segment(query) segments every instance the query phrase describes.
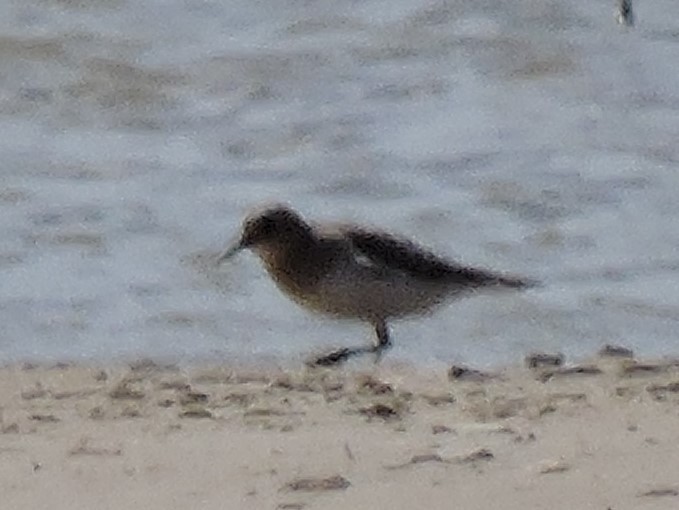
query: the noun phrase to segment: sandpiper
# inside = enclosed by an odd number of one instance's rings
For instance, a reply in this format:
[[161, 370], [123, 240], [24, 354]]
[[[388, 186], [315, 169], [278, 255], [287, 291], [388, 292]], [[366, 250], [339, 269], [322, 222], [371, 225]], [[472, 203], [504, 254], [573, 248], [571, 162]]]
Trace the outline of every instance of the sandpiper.
[[369, 346], [342, 348], [314, 359], [311, 363], [317, 365], [334, 365], [358, 354], [374, 353], [377, 361], [391, 344], [387, 320], [425, 314], [446, 301], [480, 289], [507, 288], [521, 289], [532, 285], [528, 280], [463, 266], [442, 258], [408, 240], [380, 231], [353, 225], [338, 225], [333, 228], [314, 226], [308, 223], [295, 211], [284, 205], [274, 205], [247, 216], [238, 240], [217, 257], [219, 264], [243, 249], [250, 249], [260, 258], [269, 274], [280, 289], [292, 299], [307, 309], [337, 317], [363, 320], [371, 324], [376, 332], [376, 342]]

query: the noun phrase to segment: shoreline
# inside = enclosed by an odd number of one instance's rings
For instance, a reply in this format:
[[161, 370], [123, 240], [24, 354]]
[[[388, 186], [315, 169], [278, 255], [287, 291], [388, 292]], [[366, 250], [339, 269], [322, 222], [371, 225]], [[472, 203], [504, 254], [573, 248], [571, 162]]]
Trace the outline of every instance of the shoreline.
[[576, 365], [505, 368], [487, 372], [473, 368], [433, 371], [394, 363], [338, 369], [269, 369], [215, 364], [188, 367], [166, 366], [144, 359], [132, 364], [103, 364], [13, 365], [0, 367], [0, 486], [9, 508], [83, 509], [88, 508], [240, 508], [335, 509], [355, 507], [386, 508], [448, 507], [453, 500], [463, 508], [496, 509], [551, 508], [667, 508], [679, 500], [679, 449], [675, 433], [679, 415], [679, 365], [674, 359], [637, 361], [625, 356], [600, 356]]
[[679, 366], [679, 353], [656, 356], [639, 356], [630, 348], [614, 344], [604, 344], [595, 353], [571, 357], [560, 351], [533, 351], [504, 363], [472, 363], [434, 359], [427, 361], [412, 361], [404, 358], [387, 356], [378, 363], [374, 363], [369, 355], [363, 356], [333, 367], [312, 366], [307, 363], [324, 352], [319, 350], [303, 355], [288, 357], [250, 355], [241, 357], [218, 356], [194, 358], [170, 355], [163, 356], [127, 355], [105, 359], [97, 357], [73, 359], [68, 357], [47, 359], [24, 357], [0, 361], [0, 371], [11, 370], [29, 371], [34, 370], [60, 370], [73, 368], [95, 370], [128, 371], [172, 371], [181, 372], [188, 376], [206, 370], [218, 369], [236, 375], [241, 372], [274, 376], [278, 374], [324, 371], [347, 375], [365, 373], [397, 373], [408, 374], [416, 378], [428, 373], [447, 374], [453, 367], [494, 376], [505, 374], [515, 375], [525, 371], [536, 373], [536, 369], [569, 368], [603, 364], [608, 367], [616, 363], [619, 367], [632, 364], [664, 366], [668, 367]]
[[[125, 353], [112, 356], [95, 355], [89, 356], [13, 356], [0, 360], [0, 369], [24, 365], [44, 368], [58, 366], [123, 367], [143, 363], [184, 368], [197, 368], [209, 366], [234, 366], [252, 369], [295, 371], [306, 366], [308, 361], [332, 350], [332, 348], [312, 348], [303, 352], [285, 356], [273, 354], [254, 353], [233, 355], [226, 351], [213, 353], [210, 355], [188, 356], [184, 354], [167, 354], [161, 355], [141, 353]], [[401, 353], [395, 354], [387, 352], [378, 365], [382, 367], [403, 368], [418, 370], [438, 370], [456, 364], [492, 371], [517, 370], [526, 366], [527, 359], [535, 355], [545, 354], [562, 357], [564, 362], [570, 364], [587, 363], [601, 358], [614, 357], [630, 357], [660, 362], [668, 360], [679, 360], [679, 348], [676, 353], [656, 352], [642, 352], [617, 344], [604, 343], [595, 349], [588, 352], [569, 353], [564, 350], [527, 350], [508, 360], [476, 363], [472, 360], [468, 361], [452, 358], [448, 360], [441, 358], [411, 359]], [[340, 370], [370, 370], [374, 365], [369, 355], [348, 361], [340, 366]]]

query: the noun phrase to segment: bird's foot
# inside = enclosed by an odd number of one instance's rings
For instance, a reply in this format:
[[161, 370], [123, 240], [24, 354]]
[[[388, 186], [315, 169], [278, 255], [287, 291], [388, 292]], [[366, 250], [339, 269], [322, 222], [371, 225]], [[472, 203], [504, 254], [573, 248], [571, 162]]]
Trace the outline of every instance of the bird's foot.
[[351, 348], [341, 348], [330, 352], [330, 353], [313, 358], [308, 363], [309, 366], [333, 366], [338, 365], [344, 362], [356, 353]]
[[333, 366], [338, 365], [346, 361], [350, 358], [359, 355], [375, 352], [375, 347], [362, 347], [348, 348], [344, 347], [333, 351], [327, 354], [312, 358], [307, 364], [311, 366]]

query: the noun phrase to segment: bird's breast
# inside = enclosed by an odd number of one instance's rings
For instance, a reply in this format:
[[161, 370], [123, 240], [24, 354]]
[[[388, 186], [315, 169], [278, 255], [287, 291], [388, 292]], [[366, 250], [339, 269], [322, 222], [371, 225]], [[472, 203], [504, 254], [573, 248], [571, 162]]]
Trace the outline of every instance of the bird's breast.
[[291, 297], [300, 300], [313, 293], [319, 279], [317, 273], [312, 264], [305, 263], [305, 257], [288, 253], [281, 250], [258, 250], [258, 254], [265, 268], [275, 283], [280, 289]]

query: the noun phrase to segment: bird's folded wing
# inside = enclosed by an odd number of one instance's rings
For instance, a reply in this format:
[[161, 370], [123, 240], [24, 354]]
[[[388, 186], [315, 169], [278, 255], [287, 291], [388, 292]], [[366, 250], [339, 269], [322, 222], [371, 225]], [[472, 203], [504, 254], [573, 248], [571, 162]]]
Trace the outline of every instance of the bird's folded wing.
[[499, 284], [505, 284], [497, 275], [481, 270], [465, 267], [439, 257], [433, 253], [407, 240], [398, 238], [384, 232], [368, 230], [355, 227], [346, 227], [342, 229], [344, 235], [350, 242], [358, 260], [370, 261], [372, 265], [392, 270], [398, 270], [418, 278], [476, 286]]

